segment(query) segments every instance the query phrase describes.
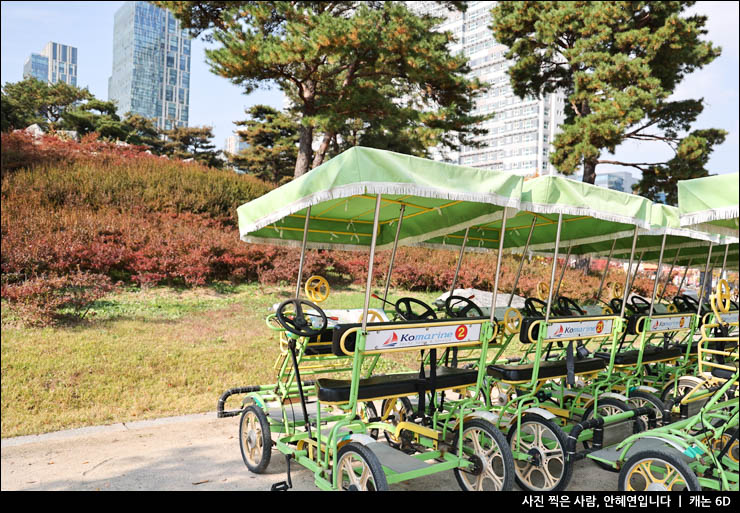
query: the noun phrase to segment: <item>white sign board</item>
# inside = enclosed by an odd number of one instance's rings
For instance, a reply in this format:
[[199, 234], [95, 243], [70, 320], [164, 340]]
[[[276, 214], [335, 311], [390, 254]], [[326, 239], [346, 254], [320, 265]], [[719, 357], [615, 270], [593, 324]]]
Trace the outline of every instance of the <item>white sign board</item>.
[[480, 340], [481, 324], [466, 324], [383, 330], [379, 331], [368, 331], [365, 346], [365, 351], [418, 347], [453, 344]]
[[613, 319], [604, 319], [600, 320], [596, 320], [573, 322], [554, 322], [548, 325], [546, 336], [547, 340], [586, 338], [606, 336], [612, 334], [613, 324]]
[[675, 315], [667, 317], [650, 318], [650, 325], [646, 331], [650, 332], [670, 331], [684, 329], [689, 329], [691, 326], [692, 315]]

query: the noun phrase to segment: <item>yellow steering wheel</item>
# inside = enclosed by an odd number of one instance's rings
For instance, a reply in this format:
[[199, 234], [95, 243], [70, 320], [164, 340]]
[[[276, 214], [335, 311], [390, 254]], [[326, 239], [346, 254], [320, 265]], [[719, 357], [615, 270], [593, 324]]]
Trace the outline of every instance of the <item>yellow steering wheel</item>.
[[673, 303], [669, 303], [667, 307], [668, 312], [673, 313], [679, 312], [677, 306]]
[[518, 332], [521, 325], [522, 316], [518, 309], [511, 307], [506, 310], [504, 317], [504, 328], [507, 334], [513, 334]]
[[623, 286], [618, 282], [612, 282], [611, 287], [612, 298], [614, 298], [621, 299], [623, 294]]
[[[380, 313], [376, 310], [368, 309], [367, 320], [368, 323], [377, 322], [383, 322], [384, 320]], [[364, 320], [361, 312], [357, 321], [361, 323]]]
[[604, 306], [602, 309], [602, 314], [605, 315], [614, 315], [614, 313], [611, 307], [609, 306]]
[[310, 300], [316, 303], [322, 302], [328, 298], [330, 291], [329, 285], [326, 279], [321, 276], [315, 275], [308, 279], [305, 285], [305, 291]]
[[712, 301], [716, 303], [718, 308], [720, 312], [725, 313], [729, 312], [731, 305], [731, 297], [730, 288], [728, 282], [724, 279], [720, 279], [717, 285], [716, 292], [712, 297]]
[[542, 301], [546, 301], [548, 296], [549, 290], [549, 286], [546, 282], [541, 281], [537, 284], [536, 291], [536, 297]]

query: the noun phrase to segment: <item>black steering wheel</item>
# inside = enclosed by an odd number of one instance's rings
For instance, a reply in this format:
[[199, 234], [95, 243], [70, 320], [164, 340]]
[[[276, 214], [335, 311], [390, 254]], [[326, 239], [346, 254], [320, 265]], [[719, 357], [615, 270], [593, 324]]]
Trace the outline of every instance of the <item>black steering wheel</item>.
[[536, 298], [525, 298], [525, 304], [524, 309], [528, 316], [539, 316], [543, 314], [536, 309], [535, 303], [542, 305], [543, 312], [546, 308], [548, 304], [544, 301], [540, 300]]
[[699, 306], [698, 300], [697, 300], [690, 296], [681, 294], [673, 298], [673, 302], [676, 306], [680, 312], [696, 311]]
[[[449, 296], [445, 302], [445, 311], [448, 317], [455, 318], [471, 317], [467, 314], [471, 311], [475, 312], [477, 317], [483, 317], [483, 312], [474, 302], [467, 298], [460, 296]], [[453, 305], [452, 304], [454, 300], [456, 306], [458, 303], [466, 303], [463, 308], [456, 310], [452, 309]]]
[[[437, 316], [431, 307], [422, 301], [409, 297], [405, 297], [398, 300], [394, 305], [396, 313], [404, 320], [408, 321], [415, 320], [426, 320], [437, 319]], [[412, 304], [418, 305], [425, 310], [421, 313], [417, 313], [413, 311]]]
[[[289, 332], [301, 337], [310, 337], [319, 335], [327, 326], [327, 318], [323, 310], [313, 303], [309, 301], [300, 299], [289, 299], [279, 305], [276, 312], [276, 317], [281, 326]], [[311, 318], [320, 317], [321, 321], [320, 327], [314, 328]], [[317, 314], [303, 312], [302, 304], [316, 311]], [[292, 315], [286, 311], [291, 305], [293, 309]]]
[[573, 315], [573, 310], [567, 305], [571, 305], [580, 315], [585, 315], [586, 311], [581, 308], [573, 299], [563, 296], [558, 296], [558, 305], [563, 315]]
[[646, 299], [642, 297], [637, 295], [633, 295], [630, 299], [630, 303], [637, 313], [642, 313], [649, 312], [650, 308], [650, 302], [646, 300]]

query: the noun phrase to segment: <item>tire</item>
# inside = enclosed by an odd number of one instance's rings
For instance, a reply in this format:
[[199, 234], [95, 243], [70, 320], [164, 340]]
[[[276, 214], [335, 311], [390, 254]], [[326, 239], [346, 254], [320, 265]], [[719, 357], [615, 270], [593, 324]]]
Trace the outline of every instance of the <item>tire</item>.
[[[535, 434], [535, 439], [531, 443], [524, 440], [520, 441], [521, 450], [531, 455], [535, 461], [515, 460], [515, 481], [522, 490], [531, 491], [560, 491], [566, 489], [571, 478], [573, 468], [567, 457], [567, 439], [562, 429], [553, 422], [537, 414], [525, 414], [521, 419], [521, 433], [526, 436]], [[517, 451], [517, 425], [514, 421], [506, 436], [513, 453]], [[546, 444], [554, 445], [549, 449]], [[542, 478], [536, 479], [538, 473]], [[543, 442], [542, 438], [543, 434], [546, 438]], [[546, 449], [548, 453], [547, 457], [544, 453]], [[538, 437], [540, 442], [536, 443]]]
[[[463, 454], [475, 463], [472, 470], [455, 469], [454, 474], [461, 489], [465, 491], [509, 491], [513, 489], [514, 481], [514, 459], [510, 448], [504, 435], [491, 423], [482, 419], [474, 419], [464, 424], [463, 435]], [[460, 432], [456, 432], [456, 438]]]
[[264, 473], [265, 470], [270, 463], [272, 446], [271, 434], [269, 422], [263, 410], [255, 405], [249, 405], [242, 413], [240, 421], [239, 432], [240, 448], [243, 460], [248, 469], [252, 472], [258, 474]]
[[337, 488], [352, 491], [385, 491], [389, 489], [386, 477], [382, 469], [381, 463], [372, 451], [358, 442], [350, 442], [340, 449], [337, 456], [337, 466], [335, 470], [337, 474]]
[[[737, 431], [737, 428], [733, 428], [724, 432], [720, 438], [710, 441], [711, 449], [718, 455], [724, 448], [726, 444], [730, 441]], [[727, 458], [736, 465], [740, 462], [740, 443], [736, 437], [723, 458]]]
[[[645, 406], [649, 407], [656, 411], [656, 418], [657, 426], [663, 425], [663, 418], [665, 407], [665, 403], [653, 393], [637, 390], [630, 393], [628, 399], [628, 405], [634, 409]], [[644, 429], [648, 429], [649, 424], [648, 423], [649, 420], [647, 415], [638, 417], [643, 421]]]
[[[361, 418], [363, 422], [367, 423], [372, 418], [378, 418], [377, 410], [372, 402], [369, 401], [362, 404]], [[379, 431], [376, 427], [375, 429], [370, 430], [368, 434], [374, 439], [377, 440], [379, 435]]]
[[[681, 458], [673, 453], [662, 450], [647, 450], [636, 453], [623, 465], [619, 473], [618, 486], [619, 491], [698, 491], [702, 489], [695, 474]], [[664, 483], [660, 480], [660, 476], [670, 472], [672, 476], [669, 483]], [[654, 467], [660, 467], [657, 471]]]
[[[605, 416], [628, 411], [632, 409], [628, 404], [615, 398], [607, 397], [597, 401], [599, 408], [599, 414]], [[592, 459], [591, 461], [602, 469], [612, 472], [619, 472], [613, 466], [597, 460]], [[589, 419], [593, 417], [594, 410], [593, 404], [587, 408], [582, 417], [582, 421]], [[585, 449], [590, 449], [591, 445], [589, 441], [584, 440], [582, 443]], [[642, 431], [642, 425], [638, 430]]]
[[[394, 399], [386, 399], [382, 402], [381, 409], [381, 421], [386, 422], [387, 418], [386, 415], [390, 413], [394, 414], [395, 418], [391, 422], [394, 426], [410, 417], [413, 412], [413, 407], [410, 401], [407, 397], [401, 397]], [[394, 448], [399, 448], [401, 445], [401, 441], [394, 436], [389, 431], [384, 431], [385, 438], [390, 446]]]

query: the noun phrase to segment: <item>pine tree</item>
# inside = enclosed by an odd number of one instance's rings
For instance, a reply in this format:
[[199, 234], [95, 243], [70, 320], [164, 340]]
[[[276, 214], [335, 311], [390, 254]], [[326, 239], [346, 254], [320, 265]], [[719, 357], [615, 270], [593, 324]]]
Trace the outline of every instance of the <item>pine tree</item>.
[[300, 126], [298, 122], [289, 115], [266, 105], [255, 105], [245, 111], [251, 119], [235, 122], [239, 126], [247, 127], [237, 132], [242, 141], [246, 142], [248, 146], [237, 155], [227, 155], [231, 163], [237, 168], [266, 181], [279, 182], [284, 178], [293, 176], [293, 170], [298, 151], [299, 130]]
[[[469, 70], [465, 57], [450, 55], [448, 48], [452, 33], [435, 30], [441, 19], [413, 14], [404, 2], [266, 2], [154, 2], [171, 10], [185, 26], [197, 34], [205, 31], [220, 47], [205, 51], [212, 71], [244, 87], [246, 93], [269, 83], [276, 84], [287, 96], [300, 116], [299, 147], [293, 175], [298, 176], [323, 162], [333, 142], [338, 141], [348, 125], [377, 126], [381, 121], [389, 127], [402, 126], [407, 123], [424, 126], [423, 143], [433, 145], [440, 143], [455, 149], [462, 145], [475, 145], [471, 137], [482, 133], [474, 125], [486, 118], [471, 115], [475, 97], [481, 89], [481, 83], [464, 77]], [[448, 7], [464, 9], [464, 2], [444, 2]], [[317, 151], [311, 149], [315, 137], [319, 142]]]
[[[583, 182], [594, 183], [597, 164], [609, 164], [636, 168], [644, 174], [638, 186], [639, 193], [655, 199], [662, 190], [675, 203], [676, 180], [708, 175], [705, 165], [714, 146], [723, 142], [726, 134], [723, 130], [711, 129], [688, 131], [703, 109], [703, 100], [668, 101], [685, 75], [710, 63], [721, 53], [719, 48], [704, 40], [706, 16], [686, 16], [684, 11], [695, 2], [559, 2], [525, 1], [521, 2], [499, 2], [492, 10], [492, 30], [497, 40], [509, 47], [506, 57], [514, 62], [508, 71], [514, 91], [519, 97], [538, 96], [560, 90], [566, 93], [565, 121], [553, 143], [555, 150], [549, 158], [559, 171], [569, 175], [583, 165]], [[665, 162], [624, 162], [602, 158], [604, 150], [613, 154], [617, 146], [627, 140], [663, 142], [672, 148], [676, 156]]]

